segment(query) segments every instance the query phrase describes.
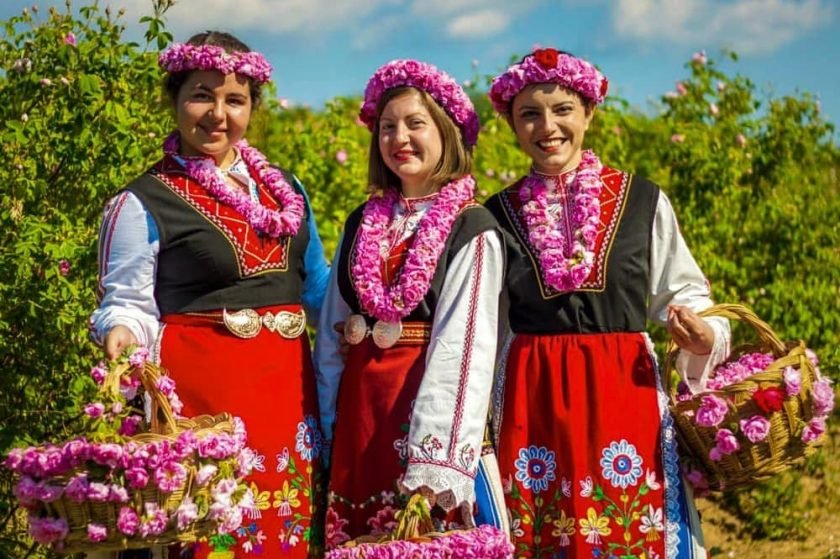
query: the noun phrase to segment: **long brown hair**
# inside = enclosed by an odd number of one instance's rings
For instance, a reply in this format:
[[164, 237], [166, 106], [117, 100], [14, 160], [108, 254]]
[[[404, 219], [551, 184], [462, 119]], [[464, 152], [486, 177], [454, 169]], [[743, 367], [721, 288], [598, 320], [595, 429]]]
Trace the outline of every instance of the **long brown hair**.
[[400, 179], [386, 166], [379, 147], [380, 119], [386, 105], [393, 99], [416, 92], [430, 114], [440, 133], [442, 144], [442, 156], [428, 180], [437, 188], [471, 173], [472, 165], [472, 150], [465, 145], [459, 128], [427, 92], [411, 87], [396, 87], [383, 93], [377, 105], [375, 125], [372, 132], [369, 155], [368, 178], [369, 190], [373, 192], [390, 188], [400, 188]]

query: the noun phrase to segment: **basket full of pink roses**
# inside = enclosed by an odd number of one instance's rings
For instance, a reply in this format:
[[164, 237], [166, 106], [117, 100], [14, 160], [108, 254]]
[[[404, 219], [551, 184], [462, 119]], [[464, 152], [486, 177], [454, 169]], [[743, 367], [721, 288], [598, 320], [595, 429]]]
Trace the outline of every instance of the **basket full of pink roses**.
[[246, 447], [246, 433], [242, 421], [227, 414], [184, 418], [173, 380], [148, 360], [147, 349], [132, 347], [116, 360], [95, 366], [90, 373], [99, 386], [97, 400], [84, 405], [85, 435], [60, 443], [13, 449], [2, 464], [16, 475], [15, 495], [20, 505], [29, 511], [29, 533], [38, 542], [62, 553], [117, 550], [193, 541], [212, 534], [234, 532], [242, 522], [243, 507], [248, 506], [248, 491], [241, 478], [249, 473], [252, 451]]
[[[699, 314], [703, 316], [719, 316], [739, 321], [749, 326], [756, 334], [758, 341], [734, 347], [728, 360], [714, 368], [703, 393], [690, 394], [683, 385], [671, 393], [671, 409], [676, 425], [687, 477], [698, 490], [727, 490], [751, 485], [768, 478], [802, 461], [824, 442], [827, 420], [834, 406], [834, 392], [829, 379], [820, 374], [817, 356], [800, 341], [783, 343], [769, 326], [750, 310], [740, 305], [727, 304], [715, 306]], [[673, 367], [678, 349], [671, 343], [665, 362], [664, 377], [667, 383], [675, 373]]]

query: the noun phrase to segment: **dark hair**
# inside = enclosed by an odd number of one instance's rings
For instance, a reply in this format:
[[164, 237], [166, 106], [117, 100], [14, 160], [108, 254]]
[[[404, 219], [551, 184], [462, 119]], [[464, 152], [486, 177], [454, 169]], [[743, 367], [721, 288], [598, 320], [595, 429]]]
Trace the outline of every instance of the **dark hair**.
[[[197, 46], [208, 45], [221, 47], [227, 52], [247, 52], [251, 50], [247, 45], [229, 33], [218, 31], [208, 31], [191, 36], [185, 43]], [[168, 73], [164, 79], [163, 84], [166, 94], [173, 103], [176, 101], [181, 88], [189, 76], [194, 70], [188, 70], [179, 72]], [[252, 108], [256, 108], [260, 102], [261, 94], [261, 85], [252, 78], [246, 77], [248, 81]]]
[[[556, 84], [567, 91], [576, 95], [580, 99], [581, 103], [584, 107], [586, 115], [591, 114], [595, 107], [596, 103], [579, 93], [579, 92], [564, 86]], [[512, 120], [513, 116], [513, 102], [518, 94], [511, 98], [508, 104], [508, 113], [510, 117], [508, 120], [512, 130], [514, 129]], [[570, 52], [556, 49], [558, 54], [574, 57], [576, 56]], [[522, 57], [517, 64], [522, 64], [527, 58], [535, 56], [532, 53]]]
[[436, 188], [471, 173], [472, 165], [472, 150], [465, 146], [460, 129], [446, 113], [442, 107], [425, 91], [411, 87], [397, 87], [386, 91], [381, 96], [376, 109], [376, 116], [370, 144], [368, 173], [369, 189], [373, 191], [388, 188], [399, 188], [400, 179], [386, 166], [379, 147], [380, 119], [386, 105], [393, 99], [415, 92], [419, 94], [421, 101], [430, 114], [441, 135], [442, 155], [429, 180]]

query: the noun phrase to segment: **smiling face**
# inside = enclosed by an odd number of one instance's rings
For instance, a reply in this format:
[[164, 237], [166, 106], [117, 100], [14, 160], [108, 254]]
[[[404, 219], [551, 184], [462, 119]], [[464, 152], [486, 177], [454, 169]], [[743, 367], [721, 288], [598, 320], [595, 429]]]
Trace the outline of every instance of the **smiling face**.
[[181, 136], [181, 154], [187, 156], [209, 155], [213, 157], [218, 165], [222, 166], [233, 161], [235, 154], [232, 147], [244, 136], [250, 120], [252, 105], [249, 83], [245, 77], [234, 74], [225, 74], [215, 71], [192, 71], [180, 88], [175, 102], [177, 126]]
[[428, 193], [428, 188], [435, 186], [426, 183], [439, 166], [443, 152], [443, 143], [441, 133], [435, 121], [417, 91], [409, 91], [390, 100], [382, 110], [378, 123], [378, 146], [383, 162], [399, 179], [405, 196], [418, 196]]
[[586, 106], [579, 95], [556, 84], [545, 83], [529, 85], [513, 99], [510, 121], [522, 149], [531, 157], [534, 169], [539, 172], [549, 174], [557, 174], [576, 168], [580, 162], [583, 139], [590, 123], [594, 110]]

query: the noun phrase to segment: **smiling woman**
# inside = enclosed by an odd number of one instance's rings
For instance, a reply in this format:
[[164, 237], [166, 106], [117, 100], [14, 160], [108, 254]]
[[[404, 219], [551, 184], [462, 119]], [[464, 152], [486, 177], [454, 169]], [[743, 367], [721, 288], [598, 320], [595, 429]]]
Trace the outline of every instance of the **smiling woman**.
[[[433, 66], [412, 60], [396, 60], [382, 66], [369, 80], [360, 117], [372, 131], [369, 167], [370, 199], [348, 217], [335, 261], [316, 342], [316, 364], [322, 425], [327, 439], [332, 441], [332, 461], [326, 520], [327, 547], [332, 548], [358, 536], [383, 536], [396, 526], [395, 514], [406, 505], [408, 495], [422, 493], [433, 506], [439, 529], [473, 524], [472, 512], [492, 382], [493, 362], [485, 357], [495, 354], [499, 297], [503, 267], [502, 243], [494, 218], [475, 201], [475, 181], [471, 174], [471, 151], [478, 134], [478, 120], [471, 102], [456, 82]], [[341, 361], [336, 323], [343, 324], [343, 335], [350, 346], [346, 362]]]
[[495, 79], [489, 94], [496, 110], [506, 117], [533, 166], [529, 174], [488, 200], [487, 206], [509, 234], [507, 288], [510, 298], [509, 319], [512, 332], [500, 359], [504, 385], [495, 420], [501, 475], [512, 484], [505, 497], [512, 519], [518, 557], [594, 557], [599, 556], [691, 558], [705, 557], [691, 493], [678, 469], [674, 429], [646, 326], [647, 318], [666, 325], [682, 352], [679, 364], [690, 387], [700, 389], [711, 369], [727, 356], [729, 331], [726, 321], [700, 319], [694, 312], [711, 306], [709, 285], [686, 247], [667, 197], [651, 182], [604, 165], [595, 153], [583, 149], [586, 130], [607, 91], [607, 80], [591, 63], [553, 49], [539, 49]]
[[144, 344], [178, 384], [185, 417], [228, 412], [244, 419], [252, 454], [240, 457], [242, 470], [253, 469], [244, 511], [225, 521], [235, 534], [169, 552], [172, 557], [205, 558], [224, 548], [226, 556], [238, 557], [258, 551], [268, 556], [307, 557], [319, 549], [315, 508], [321, 495], [320, 440], [314, 378], [306, 329], [307, 317], [317, 320], [328, 272], [314, 220], [301, 184], [295, 177], [269, 164], [263, 155], [244, 140], [254, 107], [260, 102], [260, 86], [269, 79], [271, 68], [264, 58], [227, 33], [209, 32], [193, 36], [187, 43], [172, 45], [159, 56], [160, 65], [167, 73], [164, 85], [174, 109], [177, 128], [163, 143], [163, 158], [109, 201], [100, 234], [100, 305], [91, 318], [92, 333], [110, 359], [129, 344]]

